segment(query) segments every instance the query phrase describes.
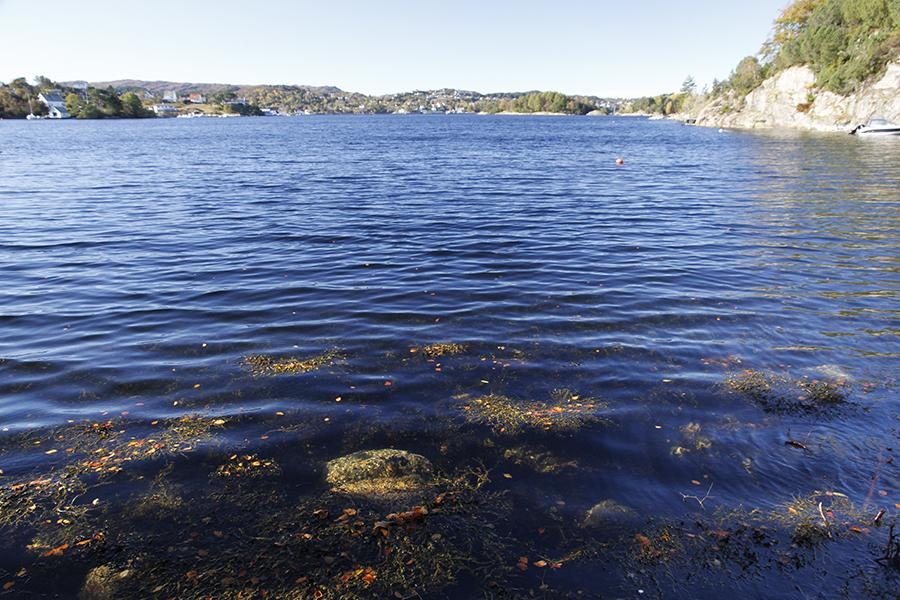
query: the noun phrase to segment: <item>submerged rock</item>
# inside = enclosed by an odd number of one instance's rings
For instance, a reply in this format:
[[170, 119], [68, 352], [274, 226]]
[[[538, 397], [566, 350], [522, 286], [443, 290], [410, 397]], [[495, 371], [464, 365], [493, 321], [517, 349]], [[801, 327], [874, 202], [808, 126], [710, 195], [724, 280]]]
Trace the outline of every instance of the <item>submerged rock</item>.
[[89, 571], [79, 594], [79, 600], [111, 600], [122, 597], [125, 585], [132, 575], [132, 571], [128, 569], [117, 570], [108, 565], [102, 565]]
[[600, 529], [623, 525], [632, 522], [637, 519], [637, 514], [634, 510], [611, 499], [606, 499], [594, 505], [586, 514], [584, 521], [584, 527]]
[[518, 465], [529, 467], [538, 473], [545, 474], [555, 474], [567, 470], [573, 470], [578, 468], [578, 461], [573, 460], [566, 461], [558, 457], [549, 451], [522, 445], [507, 449], [504, 453], [504, 458]]
[[378, 496], [409, 492], [419, 490], [429, 485], [434, 477], [434, 470], [430, 461], [425, 457], [402, 450], [390, 449], [361, 451], [329, 461], [326, 465], [326, 479], [334, 491], [369, 496]]

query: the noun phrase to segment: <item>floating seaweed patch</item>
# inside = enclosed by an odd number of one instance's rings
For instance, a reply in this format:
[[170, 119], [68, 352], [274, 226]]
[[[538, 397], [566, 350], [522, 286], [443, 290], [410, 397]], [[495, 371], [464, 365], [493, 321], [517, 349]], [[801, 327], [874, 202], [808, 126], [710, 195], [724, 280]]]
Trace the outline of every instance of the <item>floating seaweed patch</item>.
[[466, 352], [467, 346], [463, 344], [451, 342], [444, 342], [442, 343], [435, 343], [424, 346], [421, 349], [422, 353], [429, 358], [437, 358], [443, 356], [455, 356]]
[[254, 479], [273, 476], [277, 475], [281, 473], [281, 468], [275, 460], [271, 459], [263, 459], [254, 454], [242, 455], [234, 454], [229, 457], [228, 461], [217, 467], [213, 475], [220, 478], [235, 478]]
[[575, 471], [578, 467], [578, 462], [574, 460], [566, 460], [545, 449], [525, 445], [521, 445], [505, 450], [503, 455], [505, 459], [517, 465], [524, 466], [540, 474], [555, 474], [567, 471]]
[[300, 374], [308, 373], [333, 364], [344, 357], [340, 350], [332, 349], [318, 355], [306, 358], [288, 357], [280, 358], [268, 355], [251, 355], [244, 357], [243, 364], [250, 369], [254, 376], [270, 376]]
[[193, 415], [187, 415], [180, 418], [166, 421], [162, 423], [154, 421], [159, 431], [145, 436], [125, 439], [124, 430], [114, 438], [101, 438], [103, 441], [90, 450], [86, 458], [69, 467], [76, 471], [103, 474], [120, 472], [128, 462], [160, 458], [193, 451], [199, 443], [211, 438], [210, 431], [213, 427], [225, 423], [220, 419], [209, 419]]
[[766, 515], [767, 520], [780, 525], [791, 532], [791, 540], [797, 545], [803, 547], [813, 547], [827, 540], [845, 537], [859, 532], [872, 521], [872, 517], [855, 506], [844, 493], [828, 491], [815, 493], [805, 497], [797, 497], [776, 507]]
[[785, 413], [821, 413], [837, 407], [849, 401], [850, 387], [847, 381], [842, 379], [826, 381], [806, 378], [796, 378], [767, 371], [745, 370], [725, 378], [724, 385], [727, 389], [748, 396], [768, 412]]
[[634, 539], [633, 551], [636, 558], [642, 563], [657, 564], [666, 563], [683, 552], [684, 548], [680, 538], [667, 526], [662, 526], [653, 532], [635, 534]]
[[676, 456], [682, 456], [692, 451], [709, 450], [712, 446], [712, 440], [707, 437], [699, 435], [702, 428], [700, 424], [695, 422], [691, 422], [679, 428], [683, 435], [684, 445], [676, 445], [671, 448], [671, 453]]
[[494, 394], [468, 399], [461, 406], [467, 419], [471, 422], [487, 425], [499, 434], [514, 435], [526, 429], [533, 429], [557, 432], [574, 431], [590, 423], [602, 421], [594, 412], [605, 407], [605, 404], [592, 398], [583, 398], [566, 389], [553, 391], [550, 401], [521, 400]]

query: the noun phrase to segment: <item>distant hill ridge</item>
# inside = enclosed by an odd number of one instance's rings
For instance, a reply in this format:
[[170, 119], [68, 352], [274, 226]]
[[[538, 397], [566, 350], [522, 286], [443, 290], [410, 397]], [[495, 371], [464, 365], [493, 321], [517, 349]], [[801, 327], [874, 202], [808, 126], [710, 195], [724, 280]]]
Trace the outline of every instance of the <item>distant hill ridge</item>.
[[62, 82], [62, 85], [69, 86], [80, 83], [86, 83], [92, 87], [101, 88], [111, 87], [121, 92], [139, 90], [146, 90], [156, 95], [161, 95], [168, 91], [175, 91], [181, 95], [193, 92], [205, 94], [213, 94], [226, 91], [236, 91], [254, 89], [264, 89], [287, 88], [304, 90], [316, 94], [341, 94], [346, 92], [340, 88], [333, 86], [291, 85], [287, 84], [282, 85], [262, 84], [257, 85], [247, 84], [203, 83], [163, 81], [153, 81], [133, 79], [92, 82], [77, 81], [69, 82]]
[[[346, 91], [334, 86], [204, 83], [157, 80], [125, 79], [89, 82], [82, 80], [55, 82], [45, 77], [37, 77], [33, 86], [24, 78], [17, 78], [7, 85], [0, 83], [0, 118], [25, 118], [30, 114], [43, 115], [47, 109], [38, 97], [42, 91], [61, 90], [70, 114], [79, 118], [109, 118], [157, 115], [174, 116], [178, 113], [261, 115], [266, 114], [296, 115], [301, 114], [356, 114], [509, 113], [591, 115], [614, 113], [622, 103], [621, 99], [566, 94], [550, 91], [482, 93], [451, 88], [435, 90], [417, 90], [376, 96]], [[179, 98], [168, 96], [173, 91]]]

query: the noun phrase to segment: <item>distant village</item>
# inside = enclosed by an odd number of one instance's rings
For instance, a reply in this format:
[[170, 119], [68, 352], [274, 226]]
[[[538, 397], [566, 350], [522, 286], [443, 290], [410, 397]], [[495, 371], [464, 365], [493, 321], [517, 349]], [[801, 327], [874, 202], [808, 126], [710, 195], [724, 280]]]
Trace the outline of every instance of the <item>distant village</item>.
[[[245, 86], [202, 84], [171, 84], [130, 80], [89, 84], [85, 82], [56, 83], [39, 77], [34, 86], [21, 79], [0, 86], [0, 118], [56, 119], [153, 116], [179, 118], [256, 116], [296, 116], [322, 114], [489, 114], [505, 112], [521, 113], [608, 114], [619, 112], [627, 107], [627, 99], [572, 96], [551, 92], [531, 92], [483, 94], [476, 92], [452, 89], [417, 91], [377, 96], [348, 92], [332, 87], [266, 85], [262, 86]], [[3, 96], [18, 99], [28, 114], [16, 114], [2, 105]]]

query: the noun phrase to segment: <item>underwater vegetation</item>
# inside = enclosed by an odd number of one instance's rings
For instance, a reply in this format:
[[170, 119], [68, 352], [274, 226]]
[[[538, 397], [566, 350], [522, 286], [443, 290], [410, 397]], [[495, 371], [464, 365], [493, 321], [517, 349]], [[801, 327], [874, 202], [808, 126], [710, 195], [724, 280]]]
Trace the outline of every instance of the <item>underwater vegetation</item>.
[[[464, 597], [507, 598], [601, 598], [609, 590], [621, 595], [650, 592], [660, 597], [683, 597], [691, 580], [708, 592], [734, 581], [751, 589], [776, 571], [781, 577], [816, 571], [834, 548], [853, 552], [859, 562], [835, 579], [848, 585], [842, 594], [850, 599], [861, 589], [873, 597], [888, 597], [897, 578], [900, 547], [895, 530], [898, 509], [867, 498], [861, 506], [840, 490], [804, 492], [775, 504], [748, 497], [737, 506], [722, 500], [712, 478], [691, 481], [698, 491], [671, 497], [670, 506], [681, 515], [647, 513], [639, 500], [612, 489], [570, 504], [554, 491], [596, 471], [569, 447], [602, 438], [618, 426], [610, 402], [559, 387], [536, 399], [520, 393], [458, 393], [446, 399], [452, 412], [413, 435], [388, 421], [348, 424], [340, 448], [305, 440], [332, 425], [315, 413], [277, 411], [263, 419], [258, 441], [245, 436], [238, 417], [195, 414], [146, 422], [118, 417], [5, 436], [0, 454], [7, 462], [29, 454], [46, 458], [39, 468], [0, 471], [0, 550], [18, 558], [20, 567], [0, 573], [0, 593], [56, 594], [65, 588], [84, 600], [123, 598], [255, 598], [314, 599]], [[746, 370], [726, 377], [722, 387], [749, 399], [763, 413], [807, 415], [849, 402], [849, 385]], [[718, 459], [720, 431], [747, 426], [725, 418], [719, 427], [692, 420], [654, 429], [666, 432], [671, 468]], [[347, 355], [332, 350], [306, 359], [248, 356], [249, 376], [301, 375], [337, 363]], [[430, 351], [420, 346], [423, 357], [462, 356], [473, 349], [449, 343]], [[739, 462], [747, 477], [755, 478], [755, 462]], [[892, 455], [878, 463], [889, 469]], [[66, 572], [58, 582], [49, 575]], [[486, 362], [474, 351], [472, 361]]]

